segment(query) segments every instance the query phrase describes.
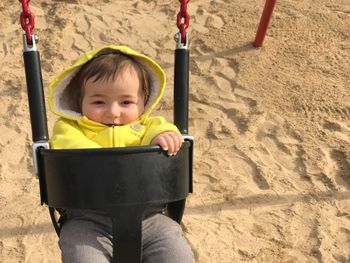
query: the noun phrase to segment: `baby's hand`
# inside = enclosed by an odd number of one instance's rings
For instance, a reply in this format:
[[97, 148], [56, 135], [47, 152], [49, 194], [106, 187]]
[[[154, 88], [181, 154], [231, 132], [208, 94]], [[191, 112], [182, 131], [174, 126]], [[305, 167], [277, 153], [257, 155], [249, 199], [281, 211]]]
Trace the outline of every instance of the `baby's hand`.
[[177, 155], [176, 154], [180, 148], [183, 140], [181, 135], [177, 133], [173, 132], [165, 132], [160, 134], [153, 139], [151, 143], [153, 145], [160, 145], [161, 148], [167, 152], [169, 156], [173, 155]]

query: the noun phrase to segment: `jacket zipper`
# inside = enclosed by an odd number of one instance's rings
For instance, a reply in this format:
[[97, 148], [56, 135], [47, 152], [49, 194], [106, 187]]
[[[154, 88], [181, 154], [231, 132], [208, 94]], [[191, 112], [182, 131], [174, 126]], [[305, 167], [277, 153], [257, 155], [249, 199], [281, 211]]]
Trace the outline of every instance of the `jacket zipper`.
[[115, 130], [114, 132], [115, 125], [113, 125], [112, 128], [112, 142], [114, 148], [115, 146]]

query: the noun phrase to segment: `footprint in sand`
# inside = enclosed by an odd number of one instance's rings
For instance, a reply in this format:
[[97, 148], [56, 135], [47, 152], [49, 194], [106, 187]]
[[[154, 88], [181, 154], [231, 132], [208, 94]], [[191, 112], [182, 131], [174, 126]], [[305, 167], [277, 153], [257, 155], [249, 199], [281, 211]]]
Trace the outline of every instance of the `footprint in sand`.
[[[267, 182], [273, 181], [273, 189], [278, 190], [285, 189], [285, 185], [289, 185], [291, 190], [297, 190], [298, 192], [309, 191], [312, 189], [320, 191], [329, 191], [350, 190], [350, 159], [348, 153], [340, 149], [331, 149], [325, 146], [320, 146], [318, 153], [318, 163], [312, 163], [308, 162], [308, 155], [311, 154], [305, 147], [302, 140], [284, 120], [275, 116], [268, 116], [265, 121], [258, 125], [256, 141], [252, 153], [248, 152], [248, 156], [257, 163], [260, 170], [264, 172]], [[333, 135], [349, 143], [350, 134], [350, 130], [344, 123], [337, 121], [325, 121], [323, 125], [323, 129], [331, 131]], [[281, 171], [277, 174], [269, 171]]]
[[[198, 154], [200, 160], [202, 155], [205, 162], [199, 160], [202, 173], [196, 177], [197, 182], [201, 184], [206, 184], [210, 183], [210, 189], [214, 192], [223, 192], [230, 193], [238, 188], [236, 175], [245, 174], [248, 169], [252, 176], [252, 183], [259, 189], [268, 189], [269, 187], [261, 169], [247, 152], [236, 143], [237, 136], [244, 136], [249, 132], [254, 123], [259, 122], [263, 116], [258, 110], [256, 101], [250, 93], [236, 81], [239, 74], [239, 63], [225, 52], [216, 53], [202, 41], [195, 39], [193, 55], [193, 59], [191, 67], [191, 81], [196, 83], [191, 91], [190, 98], [192, 104], [191, 115], [191, 125], [196, 132], [196, 127], [202, 127], [198, 130], [207, 130], [204, 137], [198, 138], [198, 142], [203, 150]], [[230, 147], [231, 149], [230, 153], [224, 156], [212, 155], [212, 151], [221, 152], [220, 150], [215, 151], [215, 148]], [[235, 174], [229, 175], [219, 175], [214, 172], [219, 165], [223, 171], [230, 173], [235, 170]], [[210, 114], [218, 117], [213, 119], [208, 120], [207, 117]], [[212, 92], [207, 92], [209, 85]], [[241, 181], [245, 182], [249, 180], [245, 178]], [[202, 129], [205, 124], [206, 128]]]
[[346, 123], [336, 120], [324, 120], [323, 124], [323, 128], [339, 139], [344, 141], [348, 143], [350, 143], [350, 127], [347, 126]]
[[[335, 13], [341, 18], [347, 18], [350, 14], [350, 6], [348, 1], [346, 0], [338, 0], [337, 3], [331, 3], [325, 6], [330, 10], [330, 11]], [[346, 4], [348, 8], [345, 10], [344, 6], [346, 6]]]
[[[247, 123], [251, 117], [257, 113], [256, 106], [256, 102], [251, 94], [243, 87], [237, 83], [237, 78], [239, 74], [239, 64], [236, 60], [225, 53], [215, 52], [208, 46], [203, 41], [195, 39], [193, 45], [194, 47], [191, 68], [191, 80], [195, 83], [203, 83], [200, 85], [192, 85], [195, 87], [191, 93], [191, 100], [201, 104], [207, 105], [218, 110], [225, 116], [225, 120], [229, 119], [228, 126], [234, 126], [234, 130], [238, 130], [244, 133], [247, 129]], [[208, 85], [212, 92], [206, 92]]]
[[331, 189], [338, 191], [343, 190], [350, 190], [350, 165], [349, 158], [346, 153], [340, 150], [324, 148], [323, 146], [322, 151], [324, 155], [324, 173], [323, 175], [325, 179], [327, 179], [329, 185]]
[[[212, 176], [209, 180], [213, 184], [212, 190], [218, 189], [231, 195], [234, 187], [241, 188], [237, 183], [244, 184], [252, 191], [252, 185], [261, 190], [274, 189], [284, 191], [287, 184], [291, 191], [306, 191], [315, 184], [310, 177], [308, 165], [305, 160], [305, 151], [299, 137], [283, 118], [260, 112], [255, 99], [246, 89], [237, 82], [240, 67], [237, 61], [224, 52], [216, 53], [202, 41], [196, 40], [201, 43], [194, 43], [194, 59], [191, 71], [192, 81], [196, 82], [196, 89], [191, 94], [191, 100], [194, 105], [194, 110], [195, 127], [199, 121], [204, 121], [207, 125], [205, 139], [209, 141], [207, 151], [202, 153], [207, 158], [207, 162], [211, 164], [207, 171], [203, 173], [203, 182], [208, 181], [208, 174]], [[231, 146], [231, 152], [225, 156], [211, 156], [210, 150], [220, 146], [225, 148], [225, 144]], [[231, 171], [232, 175], [215, 175], [215, 169], [218, 165], [223, 170]], [[206, 114], [216, 112], [217, 119], [207, 120]], [[250, 179], [239, 177], [243, 174], [252, 174]], [[205, 92], [208, 86], [212, 86], [212, 93]], [[275, 171], [281, 171], [277, 175]]]
[[350, 107], [348, 106], [337, 107], [326, 102], [321, 102], [313, 103], [315, 102], [305, 101], [301, 100], [301, 104], [299, 108], [302, 114], [308, 118], [314, 120], [321, 120], [322, 118], [326, 118], [330, 117], [336, 119], [341, 119], [345, 120], [350, 118]]
[[[199, 32], [204, 33], [208, 33], [210, 28], [213, 29], [218, 29], [222, 27], [225, 23], [222, 17], [219, 12], [219, 11], [211, 13], [207, 12], [206, 8], [203, 8], [203, 4], [199, 2], [198, 3], [194, 2], [191, 6], [191, 19], [193, 19], [193, 29]], [[222, 3], [222, 1], [215, 1], [217, 5], [218, 4]]]
[[[193, 81], [197, 83], [197, 89], [191, 93], [191, 101], [196, 102], [194, 118], [207, 122], [206, 137], [209, 141], [209, 150], [225, 145], [230, 145], [232, 151], [226, 156], [210, 156], [210, 150], [206, 152], [206, 158], [213, 163], [212, 168], [208, 170], [211, 175], [215, 174], [215, 167], [219, 166], [224, 170], [238, 172], [227, 176], [223, 175], [221, 180], [219, 175], [215, 176], [216, 183], [222, 186], [221, 190], [231, 194], [230, 189], [227, 189], [227, 185], [232, 185], [231, 190], [237, 186], [237, 181], [246, 184], [248, 188], [254, 185], [258, 189], [264, 190], [271, 189], [284, 191], [286, 185], [290, 186], [290, 190], [305, 191], [314, 185], [308, 173], [308, 168], [304, 158], [305, 151], [298, 136], [283, 118], [260, 112], [255, 99], [246, 89], [236, 82], [239, 75], [239, 64], [233, 57], [214, 52], [202, 42], [194, 51], [195, 55], [194, 64], [191, 72]], [[216, 112], [217, 119], [206, 120], [205, 115], [210, 112]], [[208, 93], [200, 88], [210, 85], [213, 92]], [[247, 173], [252, 175], [250, 179], [238, 177]], [[197, 82], [203, 82], [200, 86]], [[281, 171], [277, 175], [275, 171]], [[213, 185], [213, 188], [221, 188]]]
[[293, 129], [289, 127], [285, 120], [282, 118], [271, 114], [264, 117], [256, 126], [254, 145], [251, 151], [245, 153], [252, 159], [252, 161], [259, 169], [262, 177], [267, 181], [271, 188], [277, 191], [285, 189], [286, 185], [288, 185], [290, 190], [304, 191], [312, 186], [312, 183], [308, 173], [304, 158], [304, 150], [300, 139]]
[[[350, 230], [346, 227], [341, 227], [336, 229], [336, 232], [335, 232], [331, 234], [336, 235], [336, 244], [345, 244], [344, 247], [349, 247], [350, 245]], [[350, 262], [350, 255], [344, 255], [341, 250], [339, 251], [333, 251], [332, 255], [333, 259], [337, 262], [344, 263]]]

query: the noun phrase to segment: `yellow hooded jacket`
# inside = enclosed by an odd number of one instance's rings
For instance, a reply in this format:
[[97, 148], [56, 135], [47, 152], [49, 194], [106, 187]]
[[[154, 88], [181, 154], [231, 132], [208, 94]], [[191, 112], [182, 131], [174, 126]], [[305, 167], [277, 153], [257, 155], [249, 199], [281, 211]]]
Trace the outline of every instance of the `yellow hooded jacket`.
[[[135, 146], [144, 145], [149, 145], [155, 136], [163, 132], [168, 131], [172, 131], [179, 132], [175, 125], [166, 121], [163, 117], [153, 117], [149, 116], [151, 112], [159, 102], [164, 92], [166, 79], [165, 74], [159, 65], [150, 58], [124, 46], [117, 46], [109, 45], [93, 50], [85, 54], [81, 57], [70, 67], [57, 76], [50, 84], [49, 104], [51, 111], [60, 117], [54, 125], [52, 137], [50, 141], [51, 148], [56, 149], [95, 148]], [[103, 49], [113, 49], [134, 57], [145, 65], [150, 76], [150, 97], [143, 114], [135, 121], [129, 124], [121, 126], [109, 126], [89, 120], [86, 116], [82, 116], [82, 114], [71, 109], [68, 102], [70, 98], [65, 97], [63, 92], [73, 77], [79, 70], [82, 66], [90, 60]]]

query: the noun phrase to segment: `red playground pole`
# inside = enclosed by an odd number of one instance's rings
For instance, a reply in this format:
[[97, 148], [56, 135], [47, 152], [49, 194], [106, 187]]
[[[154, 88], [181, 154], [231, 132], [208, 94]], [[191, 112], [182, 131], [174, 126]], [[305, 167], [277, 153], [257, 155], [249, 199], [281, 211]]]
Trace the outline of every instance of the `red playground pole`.
[[260, 21], [258, 29], [256, 35], [255, 40], [253, 44], [254, 47], [262, 47], [262, 44], [264, 40], [267, 29], [268, 26], [273, 12], [276, 1], [277, 0], [266, 0], [262, 15]]

